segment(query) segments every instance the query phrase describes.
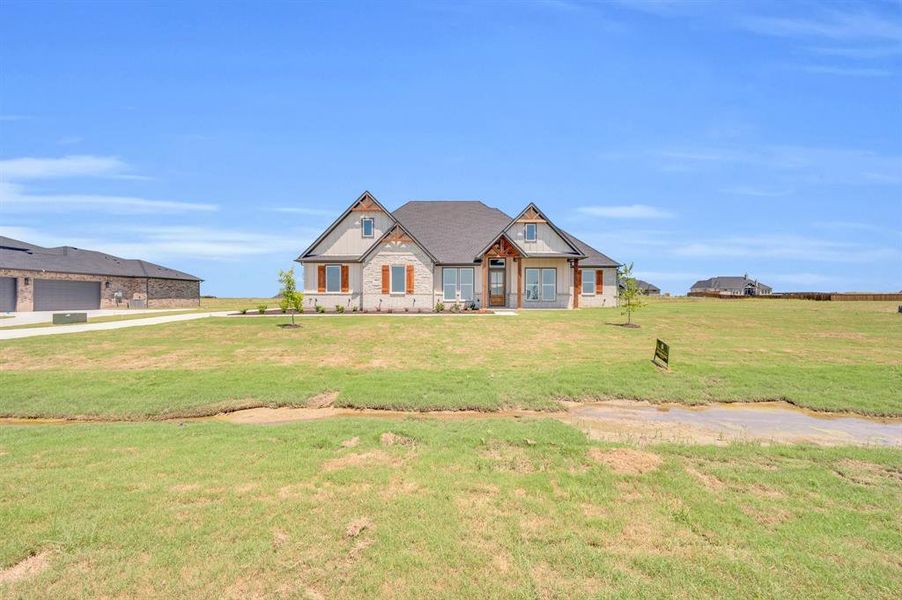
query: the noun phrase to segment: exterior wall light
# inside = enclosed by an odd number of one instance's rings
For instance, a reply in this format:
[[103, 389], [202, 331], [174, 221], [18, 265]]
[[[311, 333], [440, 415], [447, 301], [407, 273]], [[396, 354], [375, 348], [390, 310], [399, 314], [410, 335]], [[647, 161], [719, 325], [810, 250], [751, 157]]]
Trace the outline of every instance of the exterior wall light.
[[31, 283], [31, 278], [29, 277], [25, 277], [24, 280], [24, 284], [25, 286], [29, 286]]

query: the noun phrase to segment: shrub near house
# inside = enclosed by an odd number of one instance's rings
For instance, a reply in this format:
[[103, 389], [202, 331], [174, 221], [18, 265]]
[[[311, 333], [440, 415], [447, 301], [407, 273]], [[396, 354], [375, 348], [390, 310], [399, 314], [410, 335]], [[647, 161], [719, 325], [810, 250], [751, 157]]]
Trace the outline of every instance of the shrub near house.
[[364, 193], [296, 259], [304, 266], [304, 292], [308, 305], [342, 306], [348, 309], [430, 311], [440, 302], [449, 307], [574, 308], [585, 306], [615, 306], [617, 302], [616, 270], [620, 264], [557, 227], [538, 207], [531, 203], [513, 219], [501, 211], [473, 201], [411, 201], [390, 213], [368, 192]]

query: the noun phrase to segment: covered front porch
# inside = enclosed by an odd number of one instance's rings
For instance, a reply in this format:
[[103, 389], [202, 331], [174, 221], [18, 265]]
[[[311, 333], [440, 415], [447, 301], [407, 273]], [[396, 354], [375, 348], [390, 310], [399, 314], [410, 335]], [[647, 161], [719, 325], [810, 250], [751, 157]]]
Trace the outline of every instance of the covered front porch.
[[502, 236], [482, 255], [481, 282], [481, 306], [488, 308], [574, 308], [578, 306], [578, 294], [573, 293], [577, 260], [559, 257], [526, 257], [506, 236]]

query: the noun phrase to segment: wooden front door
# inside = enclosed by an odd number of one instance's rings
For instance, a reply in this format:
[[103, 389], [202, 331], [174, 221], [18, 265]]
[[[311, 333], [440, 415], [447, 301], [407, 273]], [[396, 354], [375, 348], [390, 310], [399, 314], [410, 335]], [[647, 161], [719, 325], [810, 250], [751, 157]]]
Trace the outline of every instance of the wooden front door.
[[506, 293], [505, 284], [505, 269], [491, 268], [489, 271], [488, 285], [489, 291], [489, 306], [505, 306], [506, 303], [505, 298]]

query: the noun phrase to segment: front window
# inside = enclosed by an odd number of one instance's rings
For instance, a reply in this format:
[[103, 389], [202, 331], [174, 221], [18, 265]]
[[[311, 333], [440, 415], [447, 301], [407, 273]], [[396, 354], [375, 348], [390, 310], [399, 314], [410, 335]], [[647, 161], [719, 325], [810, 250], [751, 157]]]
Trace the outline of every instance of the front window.
[[552, 301], [556, 300], [556, 269], [552, 268], [526, 268], [524, 280], [525, 282], [525, 292], [527, 301]]
[[533, 223], [527, 223], [525, 226], [525, 240], [528, 242], [535, 242], [537, 239], [537, 224]]
[[341, 265], [326, 265], [326, 292], [341, 292]]
[[391, 285], [390, 290], [392, 294], [404, 294], [406, 290], [406, 267], [403, 265], [393, 265], [391, 268]]
[[446, 301], [471, 301], [474, 297], [474, 268], [443, 268], [443, 299]]
[[540, 294], [540, 286], [539, 282], [540, 278], [540, 269], [528, 268], [525, 271], [525, 292], [527, 301], [538, 301]]
[[474, 268], [461, 268], [459, 271], [460, 293], [460, 299], [464, 301], [472, 301], [474, 298]]
[[458, 287], [458, 269], [446, 268], [443, 271], [443, 298], [447, 301], [455, 301], [457, 297], [456, 298]]
[[550, 268], [552, 269], [542, 269], [542, 301], [551, 301], [556, 300], [556, 269]]
[[589, 270], [581, 269], [582, 279], [582, 294], [587, 295], [595, 295], [596, 274], [596, 270], [593, 269]]
[[366, 238], [370, 238], [374, 236], [374, 218], [363, 218], [361, 222], [362, 224], [362, 237]]

